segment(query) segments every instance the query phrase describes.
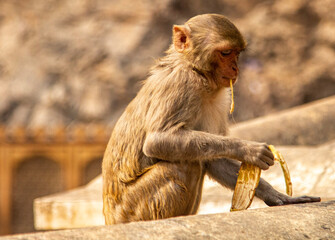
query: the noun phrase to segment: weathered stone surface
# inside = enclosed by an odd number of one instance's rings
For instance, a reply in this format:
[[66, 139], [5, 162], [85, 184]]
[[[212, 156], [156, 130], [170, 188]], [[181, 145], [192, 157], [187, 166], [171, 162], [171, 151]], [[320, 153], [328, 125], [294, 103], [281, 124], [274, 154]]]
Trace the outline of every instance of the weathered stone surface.
[[[104, 223], [102, 212], [102, 193], [101, 178], [98, 178], [86, 187], [55, 195], [41, 198], [35, 200], [35, 227], [38, 229], [49, 229], [70, 228], [101, 225]], [[312, 195], [319, 196], [324, 200], [331, 199], [335, 199], [335, 178], [333, 173], [335, 172], [335, 141], [316, 147], [278, 147], [287, 162], [290, 170], [294, 196], [303, 195]], [[201, 214], [229, 212], [231, 204], [232, 191], [224, 188], [217, 183], [206, 178], [199, 213]], [[285, 193], [285, 184], [282, 172], [278, 163], [267, 171], [262, 171], [262, 176], [278, 190]], [[255, 199], [250, 208], [262, 208], [267, 206], [259, 199]]]
[[19, 235], [1, 238], [0, 239], [24, 240], [61, 239], [335, 239], [335, 201], [317, 203], [286, 206], [219, 214], [209, 215], [202, 215], [174, 218], [157, 221], [139, 222], [110, 226], [106, 226], [68, 230]]
[[335, 97], [330, 97], [328, 98], [294, 108], [274, 114], [240, 123], [231, 128], [231, 133], [230, 135], [244, 139], [269, 143], [279, 145], [318, 145], [335, 139]]
[[98, 177], [87, 185], [87, 186], [75, 189], [70, 191], [35, 199], [34, 204], [34, 225], [37, 230], [44, 229], [61, 229], [79, 227], [95, 226], [104, 224], [104, 219], [102, 213], [102, 178]]

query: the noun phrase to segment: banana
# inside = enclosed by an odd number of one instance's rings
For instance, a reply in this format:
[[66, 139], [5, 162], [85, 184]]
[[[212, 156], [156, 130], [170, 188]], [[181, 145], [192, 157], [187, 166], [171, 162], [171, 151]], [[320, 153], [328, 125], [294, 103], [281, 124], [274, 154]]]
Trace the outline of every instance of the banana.
[[[251, 204], [255, 194], [255, 191], [259, 183], [260, 178], [261, 174], [261, 170], [259, 167], [246, 163], [242, 163], [240, 167], [239, 173], [232, 200], [232, 205], [230, 211], [235, 211], [244, 210], [248, 208]], [[292, 196], [292, 183], [290, 177], [289, 171], [287, 165], [282, 156], [274, 147], [273, 145], [269, 145], [269, 148], [272, 152], [274, 156], [275, 161], [279, 162], [281, 166], [284, 175], [286, 186], [286, 191], [288, 195]]]
[[272, 152], [274, 156], [275, 160], [279, 162], [281, 166], [282, 171], [284, 175], [286, 187], [286, 191], [287, 195], [292, 196], [293, 191], [292, 190], [292, 184], [288, 167], [284, 159], [283, 158], [281, 153], [277, 151], [273, 145], [269, 145], [269, 148]]
[[232, 102], [231, 100], [230, 114], [232, 114], [234, 110], [234, 98], [233, 85], [232, 81], [234, 80], [230, 79], [230, 86], [231, 92], [231, 96]]
[[251, 164], [246, 163], [242, 163], [240, 167], [239, 173], [232, 200], [232, 204], [230, 212], [231, 211], [235, 211], [244, 210], [248, 208], [251, 204], [255, 194], [255, 190], [258, 186], [261, 174], [261, 169], [258, 167]]

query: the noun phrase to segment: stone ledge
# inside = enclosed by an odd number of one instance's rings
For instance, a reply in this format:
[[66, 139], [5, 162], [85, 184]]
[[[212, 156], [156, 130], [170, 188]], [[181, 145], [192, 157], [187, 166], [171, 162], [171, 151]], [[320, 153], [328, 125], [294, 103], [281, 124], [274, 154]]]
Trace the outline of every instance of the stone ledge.
[[102, 212], [103, 205], [102, 200], [102, 178], [98, 177], [87, 185], [76, 189], [40, 198], [35, 199], [34, 204], [34, 225], [37, 230], [62, 229], [78, 227], [84, 227], [104, 225], [104, 220]]
[[[102, 213], [102, 177], [96, 179], [86, 186], [66, 192], [48, 196], [36, 199], [34, 203], [35, 223], [35, 228], [39, 230], [46, 230], [85, 227], [103, 225], [104, 221]], [[324, 200], [330, 200], [335, 198], [335, 190], [333, 187], [335, 183], [334, 173], [335, 169], [335, 141], [316, 147], [278, 147], [288, 164], [290, 170], [293, 186], [293, 192], [294, 196], [303, 195], [310, 195], [319, 196]], [[232, 191], [224, 188], [217, 183], [206, 178], [203, 191], [199, 214], [206, 214], [213, 213], [228, 212], [230, 208], [231, 202]], [[262, 176], [278, 190], [285, 193], [285, 185], [282, 172], [278, 163], [267, 171], [262, 171]], [[255, 198], [250, 208], [260, 208], [267, 206], [260, 200]]]
[[324, 202], [309, 204], [304, 204], [258, 209], [229, 213], [206, 215], [200, 215], [174, 218], [156, 221], [138, 222], [116, 225], [57, 231], [52, 231], [48, 232], [0, 237], [0, 239], [16, 240], [69, 239], [176, 239], [281, 239], [335, 239], [335, 201]]
[[[318, 146], [304, 146], [278, 147], [288, 164], [291, 173], [294, 195], [314, 195], [319, 196], [324, 200], [335, 199], [335, 189], [332, 187], [335, 183], [334, 173], [335, 169], [335, 127], [334, 123], [335, 109], [335, 96], [278, 113], [239, 124], [232, 129], [232, 135], [246, 139], [269, 142], [276, 145], [280, 143], [303, 144], [310, 144], [325, 143]], [[58, 229], [104, 225], [104, 220], [102, 214], [102, 180], [98, 178], [90, 184], [84, 187], [70, 191], [36, 199], [34, 204], [35, 220], [35, 228], [41, 230]], [[203, 214], [225, 212], [229, 211], [232, 192], [207, 179], [206, 178], [199, 213]], [[262, 173], [262, 177], [269, 181], [279, 191], [285, 192], [285, 185], [280, 167], [277, 165]], [[257, 208], [266, 206], [262, 201], [255, 199], [251, 207]]]
[[334, 122], [335, 116], [335, 96], [326, 98], [276, 113], [262, 117], [239, 123], [234, 126], [232, 126], [230, 132], [232, 136], [248, 140], [270, 143], [274, 145], [319, 145], [335, 139], [335, 126]]

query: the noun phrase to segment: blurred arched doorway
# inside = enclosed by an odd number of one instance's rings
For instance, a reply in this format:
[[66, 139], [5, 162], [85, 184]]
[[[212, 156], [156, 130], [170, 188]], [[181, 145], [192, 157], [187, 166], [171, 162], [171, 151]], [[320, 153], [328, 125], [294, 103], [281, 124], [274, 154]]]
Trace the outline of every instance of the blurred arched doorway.
[[27, 158], [20, 162], [20, 163], [14, 171], [13, 176], [13, 186], [12, 197], [13, 201], [12, 210], [12, 233], [34, 232], [33, 205], [34, 199], [43, 196], [51, 194], [65, 190], [61, 169], [60, 165], [46, 157], [40, 156], [36, 156]]

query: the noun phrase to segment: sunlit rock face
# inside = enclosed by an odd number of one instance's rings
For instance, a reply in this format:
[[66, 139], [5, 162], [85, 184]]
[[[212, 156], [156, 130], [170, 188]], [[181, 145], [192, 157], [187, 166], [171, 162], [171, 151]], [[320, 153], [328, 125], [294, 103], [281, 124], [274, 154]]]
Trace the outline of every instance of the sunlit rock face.
[[248, 49], [241, 57], [241, 75], [236, 87], [234, 121], [245, 120], [335, 94], [335, 54], [333, 48], [335, 42], [334, 1], [329, 0], [293, 1], [277, 1], [245, 0], [234, 2], [228, 0], [205, 2], [199, 0], [193, 1], [129, 1], [86, 0], [80, 1], [52, 0], [30, 0], [17, 2], [5, 1], [0, 3], [0, 94], [2, 98], [0, 105], [0, 123], [11, 125], [23, 125], [31, 127], [62, 124], [67, 125], [74, 122], [100, 122], [113, 124], [129, 101], [134, 97], [154, 60], [163, 55], [171, 41], [172, 24], [181, 24], [190, 17], [202, 13], [214, 12], [226, 15], [238, 26], [248, 41]]

